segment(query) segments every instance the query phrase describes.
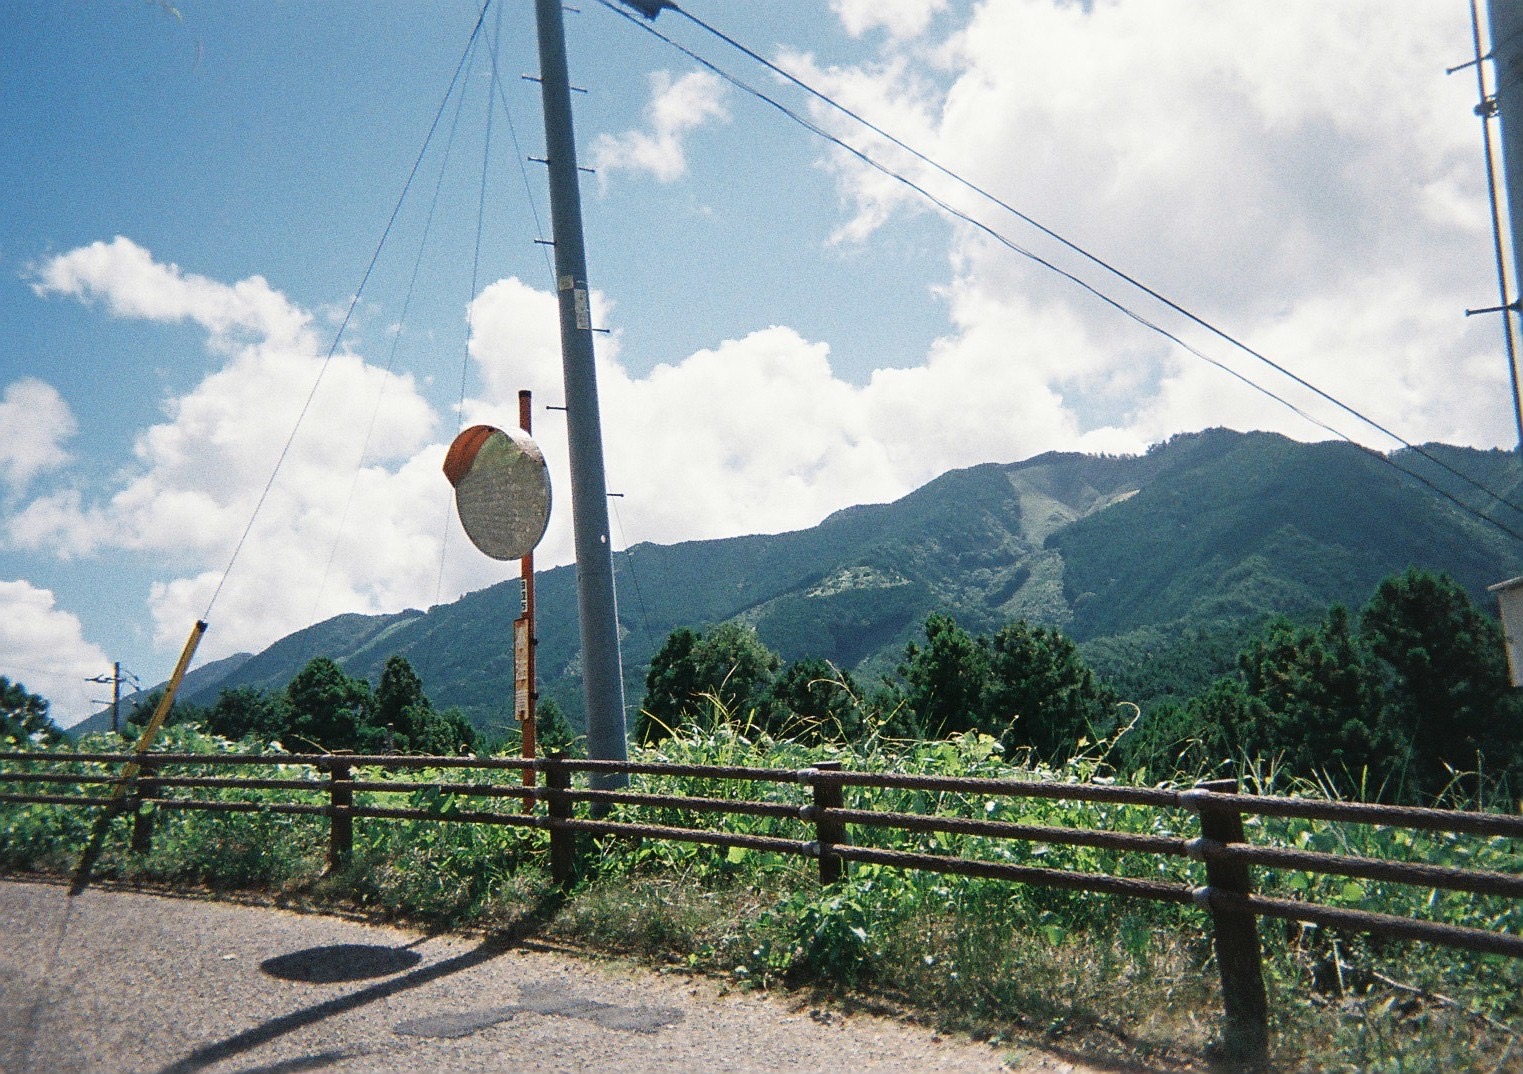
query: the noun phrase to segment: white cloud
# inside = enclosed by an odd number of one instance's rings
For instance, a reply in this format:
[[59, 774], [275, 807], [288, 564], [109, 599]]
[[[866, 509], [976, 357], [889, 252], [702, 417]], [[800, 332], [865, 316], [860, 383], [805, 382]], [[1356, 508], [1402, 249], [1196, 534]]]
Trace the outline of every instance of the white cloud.
[[832, 0], [831, 7], [848, 33], [854, 37], [860, 37], [873, 28], [883, 27], [895, 38], [911, 38], [924, 32], [933, 16], [948, 7], [946, 0]]
[[605, 185], [609, 174], [620, 170], [649, 173], [661, 182], [673, 182], [687, 173], [686, 136], [710, 120], [727, 120], [729, 116], [724, 104], [724, 87], [717, 76], [705, 71], [690, 72], [674, 80], [670, 72], [660, 71], [650, 75], [652, 98], [646, 108], [647, 130], [631, 130], [616, 134], [601, 134], [592, 146], [592, 164]]
[[113, 315], [163, 322], [191, 321], [207, 329], [219, 345], [230, 346], [234, 335], [244, 332], [275, 346], [301, 343], [311, 316], [297, 309], [258, 275], [230, 286], [198, 275], [184, 273], [177, 265], [155, 262], [150, 252], [120, 235], [110, 243], [100, 241], [48, 260], [37, 272], [33, 288], [40, 295], [58, 294], [87, 300], [104, 299]]
[[[1484, 184], [1468, 85], [1444, 77], [1443, 66], [1469, 47], [1465, 12], [1445, 5], [1406, 5], [1397, 19], [1383, 0], [1255, 2], [1249, 0], [1098, 0], [1093, 4], [1010, 0], [979, 4], [940, 43], [887, 41], [873, 63], [828, 69], [795, 55], [785, 62], [832, 96], [993, 193], [1198, 312], [1415, 441], [1444, 436], [1487, 445], [1510, 441], [1506, 394], [1492, 391], [1504, 366], [1497, 326], [1460, 315], [1495, 289], [1489, 275]], [[983, 294], [967, 306], [997, 317], [1062, 304], [1082, 326], [1078, 346], [1105, 359], [1074, 386], [1077, 400], [1134, 352], [1160, 357], [1161, 342], [1094, 300], [980, 235], [961, 234], [952, 257], [959, 286]], [[1325, 434], [1177, 350], [1161, 367], [1163, 391], [1132, 399], [1132, 431], [1141, 438], [1228, 421], [1285, 428], [1303, 437]], [[851, 139], [1021, 244], [1054, 260], [1277, 389], [1289, 384], [919, 163], [853, 131]], [[831, 157], [843, 191], [854, 209], [838, 238], [864, 242], [902, 211], [923, 211], [924, 203], [907, 188], [844, 157]], [[1392, 443], [1344, 416], [1338, 426], [1384, 448]], [[1006, 325], [1016, 335], [1042, 328], [1018, 317]], [[906, 78], [917, 66], [944, 80]], [[1080, 427], [1103, 424], [1080, 408]]]
[[[843, 20], [886, 27], [880, 53], [858, 67], [822, 69], [799, 55], [785, 61], [851, 107], [1228, 328], [1283, 364], [1413, 439], [1498, 445], [1512, 436], [1496, 326], [1460, 314], [1490, 292], [1484, 195], [1466, 91], [1440, 69], [1464, 48], [1464, 28], [1436, 5], [1413, 6], [1394, 20], [1376, 0], [1266, 5], [1238, 0], [1001, 0], [918, 25], [935, 4], [836, 7]], [[780, 325], [730, 338], [638, 376], [622, 365], [618, 334], [598, 339], [600, 391], [609, 479], [630, 541], [673, 541], [802, 527], [847, 504], [891, 499], [950, 468], [1056, 450], [1135, 451], [1172, 433], [1218, 424], [1321, 437], [1317, 428], [979, 234], [957, 229], [948, 240], [947, 329], [918, 365], [851, 382], [835, 375], [827, 342]], [[38, 291], [98, 302], [117, 315], [198, 323], [222, 362], [138, 438], [135, 467], [102, 499], [57, 490], [23, 505], [5, 524], [14, 545], [65, 556], [124, 550], [163, 567], [149, 600], [161, 647], [173, 651], [210, 599], [321, 362], [304, 312], [258, 277], [230, 285], [185, 273], [123, 238], [61, 255], [36, 273]], [[438, 467], [451, 432], [408, 377], [386, 374], [354, 354], [337, 357], [218, 602], [206, 656], [254, 647], [339, 611], [381, 612], [434, 603], [509, 575], [475, 553], [451, 521], [445, 578], [437, 576], [450, 495]], [[518, 389], [563, 402], [554, 296], [511, 278], [486, 287], [473, 304], [471, 352], [483, 387], [463, 408], [466, 422], [516, 423]], [[1382, 448], [1390, 444], [1273, 373], [897, 155], [894, 165], [1119, 296], [1220, 360]], [[712, 85], [667, 76], [657, 81], [648, 131], [609, 140], [601, 166], [681, 175], [683, 135], [724, 113]], [[852, 213], [837, 239], [866, 243], [914, 202], [900, 186], [836, 160]], [[566, 562], [571, 545], [563, 418], [537, 408], [535, 430], [553, 469], [557, 501], [540, 564]], [[356, 478], [362, 441], [378, 396], [377, 435]], [[598, 294], [596, 323], [618, 323]]]
[[[7, 534], [15, 547], [70, 558], [111, 550], [133, 552], [180, 575], [155, 585], [150, 600], [157, 644], [172, 651], [210, 600], [324, 363], [306, 326], [310, 317], [257, 278], [227, 285], [162, 264], [126, 238], [61, 254], [38, 272], [48, 290], [103, 303], [118, 315], [193, 322], [207, 330], [209, 346], [226, 360], [186, 394], [167, 401], [165, 420], [144, 430], [136, 440], [134, 465], [102, 501], [87, 500], [77, 489], [55, 492], [27, 503], [7, 520]], [[339, 354], [330, 361], [307, 416], [285, 457], [218, 601], [203, 656], [216, 656], [267, 644], [284, 633], [340, 611], [382, 611], [434, 601], [448, 487], [437, 471], [444, 448], [435, 442], [438, 420], [409, 377], [386, 373], [353, 355]], [[452, 580], [451, 598], [480, 577]]]
[[[618, 508], [631, 540], [667, 542], [805, 527], [846, 505], [892, 499], [952, 467], [1021, 457], [1062, 445], [1117, 450], [1118, 435], [1102, 431], [1085, 440], [1046, 379], [1078, 341], [1073, 318], [1060, 311], [1022, 313], [1047, 325], [1042, 335], [1013, 339], [995, 316], [968, 312], [968, 329], [939, 342], [923, 368], [878, 371], [864, 387], [838, 378], [829, 364], [829, 348], [783, 326], [760, 330], [634, 377], [620, 364], [617, 335], [600, 343], [599, 389], [610, 490], [624, 494]], [[538, 398], [560, 399], [560, 368], [553, 327], [554, 297], [510, 279], [487, 288], [473, 309], [473, 352], [488, 390], [467, 409], [467, 421], [509, 421], [518, 388], [531, 388]], [[556, 490], [568, 489], [563, 430], [546, 422], [535, 431], [548, 457]], [[544, 557], [550, 563], [569, 557], [569, 503], [557, 498]], [[1133, 450], [1145, 445], [1121, 436]]]
[[71, 410], [54, 387], [36, 378], [24, 378], [8, 385], [0, 402], [0, 480], [14, 491], [20, 491], [38, 474], [64, 466], [71, 458], [62, 445], [77, 432], [77, 423]]
[[111, 672], [112, 663], [100, 648], [84, 640], [80, 620], [73, 614], [56, 607], [54, 594], [24, 581], [0, 581], [0, 674], [51, 701], [50, 717], [62, 727], [75, 723], [101, 708], [93, 699], [109, 696], [109, 688], [87, 683], [83, 680]]

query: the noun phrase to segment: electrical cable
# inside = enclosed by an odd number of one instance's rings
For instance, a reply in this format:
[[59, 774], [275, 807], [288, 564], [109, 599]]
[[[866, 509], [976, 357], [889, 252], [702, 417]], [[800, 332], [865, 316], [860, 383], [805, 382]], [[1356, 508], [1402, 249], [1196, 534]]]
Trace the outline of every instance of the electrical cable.
[[252, 512], [202, 616], [201, 621], [209, 621], [211, 613], [271, 491], [342, 339], [415, 179], [447, 105], [482, 27], [491, 0], [485, 0], [445, 95], [431, 123], [421, 148], [350, 304], [341, 322], [312, 386]]
[[[505, 93], [503, 81], [498, 74], [497, 59], [501, 9], [500, 8], [496, 39], [489, 40], [489, 52], [493, 68], [493, 83], [508, 126], [520, 175], [524, 185], [526, 197], [535, 226], [537, 238], [544, 236], [544, 230], [526, 165], [526, 157], [520, 142]], [[547, 278], [553, 286], [555, 276], [552, 258], [548, 248], [541, 246], [547, 272]]]
[[[1357, 410], [1131, 275], [1096, 255], [896, 137], [719, 30], [673, 3], [665, 2], [662, 7], [669, 8], [770, 71], [907, 152], [936, 171], [1015, 216], [1020, 220], [1204, 329], [1247, 354], [1408, 449], [1416, 452], [1515, 511], [1523, 512], [1523, 507], [1512, 503], [1493, 490], [1447, 465], [1377, 421]], [[645, 25], [617, 8], [619, 14], [639, 25]], [[1520, 419], [1520, 445], [1523, 445], [1523, 419]], [[598, 0], [606, 6], [612, 6], [608, 0]]]
[[632, 552], [615, 499], [611, 496], [609, 500], [624, 548], [624, 554], [631, 581], [635, 591], [647, 640], [654, 650], [657, 642], [641, 587], [639, 583]]
[[[388, 375], [394, 368], [403, 333], [416, 290], [424, 254], [432, 231], [463, 109], [465, 98], [463, 92], [457, 101], [457, 105], [441, 158], [437, 180], [429, 206], [410, 277], [385, 365], [385, 371]], [[360, 475], [367, 457], [389, 378], [383, 381], [374, 406], [351, 484], [339, 520], [337, 531], [309, 617], [309, 627], [316, 623], [319, 606], [346, 528], [348, 515], [357, 491]], [[438, 588], [442, 589], [443, 565], [441, 561]], [[470, 67], [469, 63], [464, 77], [468, 80]]]
[[[1346, 441], [1431, 489], [1466, 513], [1523, 542], [1523, 533], [1471, 506], [1428, 479], [1308, 413], [1279, 394], [1213, 358], [1081, 278], [1011, 240], [987, 224], [941, 199], [923, 186], [834, 135], [792, 109], [607, 0], [597, 2], [760, 101], [889, 178], [907, 187], [947, 214], [966, 223], [1012, 251], [1066, 279], [1135, 322], [1160, 335], [1196, 357], [1221, 370], [1337, 438]], [[885, 133], [738, 43], [741, 51], [850, 116], [991, 201], [1224, 340], [1267, 365], [1509, 509], [1523, 514], [1523, 508], [1471, 477], [1352, 408], [1155, 291], [1074, 244]], [[707, 25], [672, 4], [666, 5], [707, 29]], [[725, 41], [732, 40], [712, 30]]]

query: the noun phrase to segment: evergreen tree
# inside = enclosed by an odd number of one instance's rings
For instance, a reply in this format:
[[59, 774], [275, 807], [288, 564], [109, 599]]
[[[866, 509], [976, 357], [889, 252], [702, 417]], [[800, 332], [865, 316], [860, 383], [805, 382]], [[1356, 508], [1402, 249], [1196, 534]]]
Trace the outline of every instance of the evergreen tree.
[[541, 754], [558, 751], [573, 755], [579, 755], [577, 748], [578, 737], [558, 703], [551, 697], [541, 697], [536, 704], [536, 741]]
[[988, 674], [978, 702], [981, 730], [1001, 735], [1007, 750], [1030, 745], [1043, 757], [1059, 759], [1073, 754], [1081, 737], [1095, 740], [1110, 732], [1116, 723], [1117, 698], [1097, 680], [1071, 640], [1056, 630], [1031, 625], [1019, 619], [998, 630], [988, 647]]
[[745, 720], [762, 696], [782, 661], [761, 642], [753, 627], [731, 622], [720, 624], [704, 635], [683, 627], [673, 632], [653, 659], [646, 681], [647, 690], [637, 728], [637, 738], [647, 745], [661, 740], [678, 727], [698, 707], [712, 704], [735, 718]]
[[767, 731], [777, 738], [796, 739], [811, 744], [823, 741], [846, 742], [859, 738], [863, 728], [858, 689], [850, 674], [819, 658], [807, 658], [792, 663], [782, 670], [766, 691], [761, 707], [762, 717]]
[[252, 735], [275, 740], [290, 726], [291, 716], [283, 694], [272, 695], [252, 686], [238, 686], [221, 690], [215, 702], [205, 713], [204, 725], [210, 733], [236, 740]]
[[29, 745], [35, 742], [53, 743], [65, 737], [48, 713], [50, 702], [40, 695], [29, 692], [22, 684], [0, 675], [0, 741], [9, 744]]
[[406, 709], [411, 721], [408, 726], [408, 749], [410, 753], [427, 756], [450, 756], [473, 749], [476, 739], [475, 730], [457, 706], [440, 712], [427, 705], [415, 706]]
[[693, 650], [699, 696], [712, 699], [724, 710], [740, 720], [746, 717], [781, 666], [781, 659], [763, 644], [753, 627], [733, 622], [724, 622], [715, 627], [702, 637]]
[[951, 616], [934, 612], [925, 622], [926, 645], [922, 647], [910, 642], [897, 672], [905, 684], [906, 703], [927, 735], [939, 738], [979, 728], [982, 724], [984, 693], [989, 676], [990, 658], [988, 643], [958, 626]]
[[1221, 762], [1235, 762], [1244, 756], [1259, 756], [1257, 747], [1265, 740], [1261, 728], [1270, 720], [1268, 708], [1262, 700], [1250, 692], [1242, 680], [1236, 677], [1222, 677], [1215, 681], [1203, 694], [1191, 699], [1185, 707], [1186, 725], [1197, 734], [1201, 753], [1209, 767]]
[[372, 726], [369, 716], [372, 700], [369, 684], [365, 680], [353, 678], [344, 673], [332, 659], [320, 656], [312, 659], [287, 686], [285, 696], [292, 716], [288, 734], [300, 743], [321, 750], [354, 750], [359, 747], [362, 727]]
[[1299, 773], [1351, 777], [1353, 787], [1362, 784], [1362, 774], [1373, 768], [1378, 776], [1390, 756], [1392, 744], [1383, 722], [1377, 679], [1352, 633], [1349, 613], [1337, 604], [1317, 627], [1296, 627], [1283, 620], [1275, 621], [1239, 658], [1247, 692], [1265, 705], [1260, 720], [1237, 736], [1243, 750], [1254, 756], [1276, 755]]
[[1387, 717], [1399, 741], [1395, 776], [1409, 798], [1435, 795], [1449, 784], [1452, 772], [1472, 772], [1484, 765], [1497, 770], [1517, 763], [1523, 750], [1523, 734], [1517, 702], [1512, 698], [1500, 625], [1477, 610], [1462, 589], [1446, 575], [1411, 568], [1382, 582], [1360, 617], [1360, 638], [1381, 665]]
[[[137, 697], [132, 710], [127, 715], [126, 722], [129, 727], [140, 731], [147, 726], [160, 705], [165, 693], [164, 688], [157, 688]], [[162, 726], [195, 723], [205, 725], [208, 710], [199, 705], [177, 698], [171, 705]]]
[[670, 634], [654, 657], [646, 677], [646, 691], [636, 729], [636, 737], [641, 743], [649, 745], [668, 737], [679, 725], [682, 717], [697, 695], [697, 665], [693, 653], [702, 635], [686, 627], [679, 627]]

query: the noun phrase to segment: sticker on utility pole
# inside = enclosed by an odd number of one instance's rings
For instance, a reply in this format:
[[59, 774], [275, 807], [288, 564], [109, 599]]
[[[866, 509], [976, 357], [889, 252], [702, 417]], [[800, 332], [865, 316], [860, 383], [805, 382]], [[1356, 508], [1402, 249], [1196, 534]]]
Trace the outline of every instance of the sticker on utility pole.
[[588, 294], [587, 290], [578, 287], [574, 292], [574, 301], [576, 321], [576, 327], [580, 330], [591, 330]]
[[515, 717], [521, 723], [529, 719], [529, 697], [531, 688], [529, 670], [529, 648], [532, 643], [527, 615], [514, 620], [515, 673]]

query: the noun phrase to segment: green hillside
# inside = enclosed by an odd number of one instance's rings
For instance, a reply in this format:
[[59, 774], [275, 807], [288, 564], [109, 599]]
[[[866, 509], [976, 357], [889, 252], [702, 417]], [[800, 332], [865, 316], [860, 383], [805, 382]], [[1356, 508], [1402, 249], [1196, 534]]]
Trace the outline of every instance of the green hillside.
[[[1305, 616], [1336, 602], [1360, 606], [1383, 577], [1413, 565], [1448, 572], [1480, 603], [1488, 584], [1523, 572], [1523, 545], [1358, 447], [1339, 443], [1304, 444], [1273, 434], [1213, 430], [1174, 438], [1135, 458], [1052, 453], [1009, 465], [988, 464], [948, 473], [894, 503], [848, 508], [805, 531], [662, 546], [642, 543], [615, 558], [627, 695], [633, 713], [651, 657], [675, 627], [705, 628], [730, 619], [748, 623], [782, 658], [824, 657], [867, 681], [891, 672], [928, 613], [943, 610], [974, 632], [992, 631], [1016, 617], [1060, 628], [1081, 643], [1094, 668], [1126, 696], [1189, 693], [1229, 666], [1244, 633], [1270, 615]], [[386, 657], [399, 652], [412, 662], [438, 706], [459, 705], [480, 728], [501, 730], [509, 713], [511, 623], [520, 608], [516, 579], [432, 609], [384, 616], [343, 615], [288, 637], [186, 696], [207, 703], [221, 687], [244, 684], [279, 689], [312, 655], [331, 655], [348, 673], [376, 680]], [[542, 573], [538, 582], [541, 688], [577, 722], [581, 708], [574, 570], [566, 566]], [[1523, 499], [1523, 474], [1512, 454], [1432, 445], [1429, 454], [1513, 500]], [[1410, 451], [1396, 458], [1444, 491], [1521, 529], [1523, 518]]]

